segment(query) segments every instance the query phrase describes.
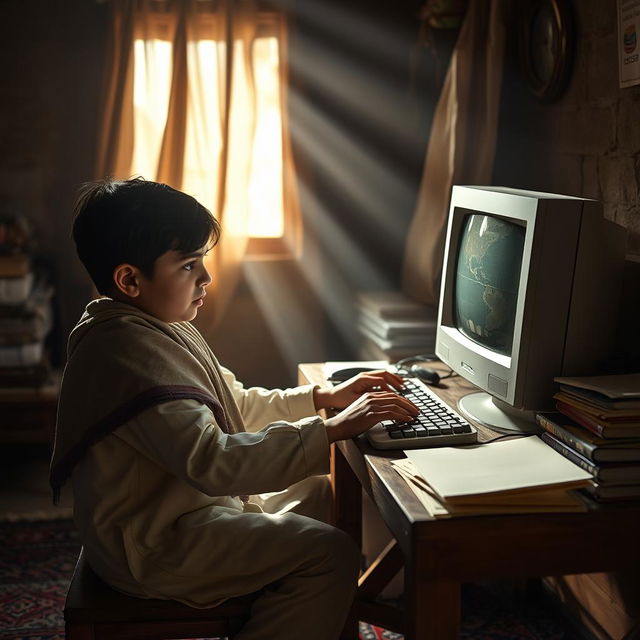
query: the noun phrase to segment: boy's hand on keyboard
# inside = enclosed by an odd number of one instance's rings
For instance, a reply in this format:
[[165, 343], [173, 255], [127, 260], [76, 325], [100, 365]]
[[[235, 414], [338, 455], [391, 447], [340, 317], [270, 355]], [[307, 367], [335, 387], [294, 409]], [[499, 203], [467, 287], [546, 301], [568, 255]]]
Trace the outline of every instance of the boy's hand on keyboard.
[[331, 388], [325, 389], [316, 388], [314, 392], [314, 402], [317, 410], [328, 408], [343, 409], [350, 405], [367, 392], [378, 390], [394, 392], [402, 388], [403, 378], [386, 370], [376, 370], [361, 373], [354, 377]]
[[383, 420], [393, 420], [401, 422], [407, 422], [412, 420], [418, 415], [419, 410], [412, 402], [393, 391], [372, 391], [364, 394], [337, 415], [325, 421], [329, 442], [352, 438], [366, 431]]

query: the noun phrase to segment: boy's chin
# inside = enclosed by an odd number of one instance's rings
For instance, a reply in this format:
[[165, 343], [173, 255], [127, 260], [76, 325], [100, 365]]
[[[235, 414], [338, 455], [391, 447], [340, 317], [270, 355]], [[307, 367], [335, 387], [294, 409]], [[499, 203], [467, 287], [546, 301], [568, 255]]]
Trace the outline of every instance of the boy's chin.
[[168, 323], [185, 322], [189, 322], [195, 319], [197, 315], [198, 309], [190, 309], [179, 315], [169, 317], [172, 319], [163, 318], [164, 321]]
[[189, 310], [185, 315], [184, 321], [191, 321], [195, 319], [198, 314], [198, 309], [196, 308], [192, 308], [194, 309]]

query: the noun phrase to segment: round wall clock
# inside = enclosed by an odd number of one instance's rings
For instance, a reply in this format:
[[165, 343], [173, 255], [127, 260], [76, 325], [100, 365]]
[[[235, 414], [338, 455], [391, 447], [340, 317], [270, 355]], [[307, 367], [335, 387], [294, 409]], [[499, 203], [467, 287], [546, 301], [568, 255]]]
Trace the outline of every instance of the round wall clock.
[[521, 59], [528, 84], [534, 94], [542, 100], [549, 101], [557, 99], [566, 87], [572, 62], [574, 39], [572, 12], [568, 0], [530, 0], [522, 9], [521, 18], [520, 45]]

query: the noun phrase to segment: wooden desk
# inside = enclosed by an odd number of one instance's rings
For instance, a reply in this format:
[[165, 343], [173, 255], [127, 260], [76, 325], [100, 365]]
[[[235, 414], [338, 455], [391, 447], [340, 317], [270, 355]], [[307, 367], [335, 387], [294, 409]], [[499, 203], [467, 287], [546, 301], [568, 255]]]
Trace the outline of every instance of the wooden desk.
[[[395, 539], [361, 578], [353, 612], [353, 619], [367, 621], [405, 634], [405, 640], [452, 640], [459, 637], [461, 584], [473, 580], [497, 578], [532, 577], [616, 570], [640, 565], [640, 504], [636, 502], [602, 505], [588, 501], [589, 511], [582, 513], [529, 514], [432, 519], [404, 481], [393, 469], [390, 460], [402, 456], [401, 452], [382, 452], [371, 448], [364, 439], [359, 438], [334, 445], [332, 460], [332, 480], [335, 499], [335, 524], [351, 534], [360, 545], [362, 530], [361, 507], [362, 488], [370, 495]], [[374, 599], [403, 563], [405, 569], [404, 612], [379, 604]], [[458, 399], [476, 388], [459, 377], [442, 380], [441, 387], [433, 389], [454, 407]], [[327, 385], [321, 364], [301, 364], [299, 368], [299, 381]], [[481, 440], [494, 435], [492, 431], [479, 427]], [[343, 638], [358, 638], [352, 624]], [[438, 363], [429, 363], [435, 368], [445, 369]]]

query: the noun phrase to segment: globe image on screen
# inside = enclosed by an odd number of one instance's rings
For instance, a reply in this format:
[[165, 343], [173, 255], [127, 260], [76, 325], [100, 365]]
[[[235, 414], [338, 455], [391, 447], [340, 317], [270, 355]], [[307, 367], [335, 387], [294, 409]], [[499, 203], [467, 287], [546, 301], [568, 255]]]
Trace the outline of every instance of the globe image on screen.
[[469, 215], [465, 222], [457, 262], [455, 296], [456, 319], [459, 330], [475, 342], [506, 355], [511, 355], [520, 273], [521, 269], [525, 234], [524, 227], [501, 218], [483, 215]]

